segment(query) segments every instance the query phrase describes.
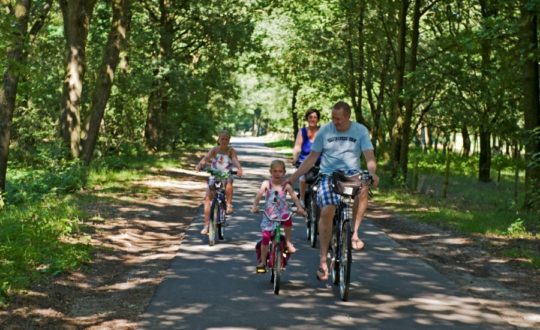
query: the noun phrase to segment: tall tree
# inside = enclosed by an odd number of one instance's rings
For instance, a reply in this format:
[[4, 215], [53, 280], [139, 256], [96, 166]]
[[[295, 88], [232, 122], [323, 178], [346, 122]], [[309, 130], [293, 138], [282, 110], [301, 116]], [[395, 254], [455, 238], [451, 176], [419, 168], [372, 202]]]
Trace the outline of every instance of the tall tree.
[[86, 70], [86, 47], [92, 14], [97, 0], [60, 0], [60, 6], [62, 11], [64, 24], [64, 35], [66, 43], [65, 74], [62, 102], [62, 113], [60, 122], [61, 128], [61, 133], [65, 144], [69, 151], [72, 158], [78, 158], [80, 151], [81, 128], [80, 115], [80, 111], [83, 89], [84, 77]]
[[[520, 47], [523, 53], [523, 63], [522, 67], [523, 85], [523, 109], [525, 125], [525, 129], [529, 136], [525, 145], [526, 158], [530, 163], [534, 155], [540, 154], [540, 138], [532, 136], [532, 131], [540, 127], [539, 65], [538, 54], [538, 11], [540, 8], [540, 2], [534, 1], [523, 0], [520, 2], [521, 8], [521, 18]], [[530, 207], [534, 194], [540, 192], [540, 166], [533, 167], [531, 166], [526, 169], [526, 187], [525, 204]]]
[[358, 1], [346, 1], [343, 5], [346, 12], [347, 20], [347, 31], [345, 41], [348, 65], [348, 83], [350, 97], [357, 122], [361, 123], [369, 128], [371, 126], [364, 117], [362, 111], [363, 90], [365, 70], [365, 31], [364, 22], [367, 8], [365, 0]]
[[[175, 37], [175, 33], [178, 28], [175, 24], [177, 14], [175, 13], [173, 1], [169, 0], [160, 0], [157, 9], [151, 3], [145, 2], [145, 7], [149, 13], [152, 20], [159, 30], [159, 42], [155, 62], [159, 64], [154, 70], [154, 76], [153, 85], [148, 100], [148, 107], [145, 131], [145, 136], [147, 147], [152, 150], [159, 150], [164, 148], [164, 140], [165, 123], [169, 107], [169, 97], [168, 92], [171, 85], [171, 69], [173, 58], [173, 44]], [[180, 7], [188, 6], [188, 1], [181, 1]]]
[[11, 139], [11, 128], [14, 110], [15, 110], [18, 85], [24, 71], [23, 69], [25, 60], [28, 54], [25, 44], [28, 39], [34, 39], [43, 26], [52, 6], [52, 0], [43, 1], [37, 12], [36, 17], [29, 30], [32, 1], [28, 0], [17, 0], [14, 6], [8, 1], [1, 6], [5, 5], [9, 16], [8, 19], [12, 20], [13, 30], [8, 42], [8, 48], [6, 54], [6, 60], [5, 71], [3, 75], [3, 83], [0, 87], [0, 200], [5, 192], [9, 150]]
[[[417, 74], [418, 56], [418, 52], [420, 36], [420, 22], [423, 15], [427, 12], [436, 4], [438, 0], [433, 0], [424, 7], [423, 6], [423, 0], [415, 0], [414, 5], [412, 21], [411, 40], [411, 44], [407, 72], [408, 79], [406, 84], [407, 88], [404, 105], [405, 109], [403, 123], [402, 133], [401, 137], [402, 141], [399, 160], [401, 173], [405, 179], [407, 175], [408, 164], [409, 144], [411, 139], [411, 135], [414, 131], [411, 132], [414, 111], [415, 107], [414, 100], [419, 94], [413, 91], [417, 88], [418, 83], [415, 78]], [[428, 107], [423, 110], [427, 111]]]
[[9, 13], [13, 18], [16, 27], [13, 32], [13, 37], [7, 52], [7, 62], [6, 69], [3, 76], [3, 83], [0, 92], [0, 199], [5, 191], [7, 166], [10, 142], [11, 138], [11, 126], [13, 114], [15, 107], [18, 83], [21, 76], [21, 71], [19, 66], [23, 66], [24, 50], [25, 40], [27, 36], [28, 26], [31, 4], [31, 0], [17, 0], [14, 7], [7, 6]]
[[[483, 106], [484, 110], [481, 114], [481, 119], [479, 129], [480, 148], [479, 167], [479, 181], [483, 182], [487, 182], [491, 181], [490, 173], [491, 169], [491, 130], [490, 115], [495, 111], [494, 107], [493, 94], [489, 82], [492, 77], [492, 42], [490, 34], [485, 34], [483, 38], [480, 40], [481, 72], [484, 84], [482, 84], [482, 94], [484, 102]], [[489, 29], [488, 25], [491, 19], [497, 15], [495, 5], [492, 0], [479, 0], [483, 20], [482, 20], [485, 30]]]
[[402, 143], [406, 143], [402, 139], [404, 120], [403, 116], [404, 92], [405, 63], [406, 51], [407, 19], [407, 13], [409, 5], [409, 0], [401, 0], [399, 3], [399, 27], [397, 47], [395, 58], [394, 87], [392, 117], [391, 124], [392, 126], [390, 134], [391, 140], [391, 145], [390, 164], [393, 178], [394, 177], [398, 176], [400, 162], [401, 146]]
[[110, 94], [115, 74], [120, 58], [120, 54], [125, 46], [129, 29], [131, 17], [131, 0], [112, 0], [112, 11], [111, 30], [109, 31], [108, 40], [104, 52], [102, 63], [98, 73], [98, 77], [94, 91], [91, 106], [91, 115], [82, 150], [82, 159], [88, 165], [92, 159], [99, 131], [105, 110]]

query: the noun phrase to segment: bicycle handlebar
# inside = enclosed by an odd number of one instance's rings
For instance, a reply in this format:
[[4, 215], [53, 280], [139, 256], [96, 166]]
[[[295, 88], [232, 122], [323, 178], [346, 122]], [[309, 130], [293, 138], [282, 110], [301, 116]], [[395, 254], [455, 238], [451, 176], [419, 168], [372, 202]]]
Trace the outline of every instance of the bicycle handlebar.
[[225, 173], [228, 177], [228, 175], [235, 175], [237, 174], [237, 170], [231, 170], [227, 172], [223, 172], [212, 168], [211, 167], [207, 167], [206, 166], [205, 171], [211, 174], [212, 175], [216, 175], [223, 176]]

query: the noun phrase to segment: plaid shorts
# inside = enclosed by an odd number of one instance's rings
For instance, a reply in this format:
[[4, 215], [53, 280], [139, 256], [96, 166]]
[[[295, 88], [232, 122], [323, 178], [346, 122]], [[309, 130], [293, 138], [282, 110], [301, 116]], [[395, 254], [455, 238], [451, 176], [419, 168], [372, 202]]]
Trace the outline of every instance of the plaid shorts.
[[[320, 181], [317, 192], [317, 203], [319, 207], [323, 207], [329, 205], [338, 205], [341, 199], [340, 195], [333, 192], [332, 185], [332, 180], [331, 176], [327, 175], [323, 175]], [[359, 174], [359, 170], [348, 170], [344, 172], [346, 176], [350, 176]]]

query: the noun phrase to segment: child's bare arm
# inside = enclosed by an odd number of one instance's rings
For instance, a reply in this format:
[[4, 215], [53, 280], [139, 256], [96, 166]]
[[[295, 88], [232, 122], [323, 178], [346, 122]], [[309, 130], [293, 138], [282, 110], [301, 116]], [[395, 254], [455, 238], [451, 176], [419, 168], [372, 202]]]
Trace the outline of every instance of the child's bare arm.
[[305, 214], [304, 213], [304, 210], [301, 204], [300, 205], [300, 201], [291, 185], [289, 184], [287, 184], [285, 188], [288, 193], [291, 197], [294, 203], [297, 208], [297, 213], [301, 215]]
[[212, 148], [200, 161], [196, 167], [196, 169], [197, 171], [201, 171], [211, 158], [214, 151], [214, 148]]
[[236, 151], [233, 149], [232, 148], [231, 155], [233, 165], [237, 168], [237, 175], [239, 176], [243, 176], [243, 170], [238, 158]]
[[255, 213], [259, 211], [259, 203], [263, 196], [263, 195], [267, 188], [267, 181], [264, 181], [261, 185], [261, 186], [258, 192], [257, 193], [252, 206], [252, 212]]

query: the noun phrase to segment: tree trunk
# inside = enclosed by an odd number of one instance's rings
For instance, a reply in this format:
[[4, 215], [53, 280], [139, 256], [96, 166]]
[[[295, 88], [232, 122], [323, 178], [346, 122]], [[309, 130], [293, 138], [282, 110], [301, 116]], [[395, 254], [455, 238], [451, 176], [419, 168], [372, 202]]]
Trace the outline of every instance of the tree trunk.
[[434, 140], [433, 133], [432, 129], [430, 125], [427, 125], [426, 127], [425, 125], [426, 143], [426, 151], [429, 150], [433, 149], [434, 145]]
[[152, 89], [149, 96], [148, 103], [148, 110], [145, 131], [145, 138], [148, 149], [156, 151], [165, 149], [165, 133], [167, 124], [166, 120], [169, 106], [169, 100], [168, 91], [171, 84], [170, 82], [171, 78], [170, 73], [163, 73], [168, 70], [168, 66], [173, 59], [174, 21], [174, 16], [171, 12], [172, 8], [172, 4], [171, 0], [164, 0], [160, 2], [160, 15], [159, 19], [160, 33], [160, 39], [157, 60], [159, 67], [155, 69], [155, 75]]
[[[538, 16], [537, 11], [527, 8], [527, 1], [522, 1], [521, 8], [521, 45], [520, 49], [527, 50], [522, 68], [524, 97], [523, 95], [523, 106], [525, 126], [526, 131], [530, 133], [536, 128], [540, 127], [539, 74], [539, 64], [535, 56], [529, 56], [538, 52]], [[532, 199], [535, 192], [537, 195], [540, 190], [540, 166], [528, 166], [526, 169], [525, 183], [526, 187], [525, 196], [525, 203], [526, 207], [532, 207]], [[525, 147], [526, 161], [531, 162], [534, 155], [540, 153], [540, 137], [527, 139]]]
[[403, 103], [404, 77], [405, 73], [405, 48], [407, 29], [407, 18], [408, 0], [401, 0], [401, 3], [399, 13], [399, 26], [398, 43], [395, 74], [394, 100], [393, 104], [391, 136], [391, 151], [390, 158], [391, 174], [394, 178], [398, 176], [400, 161], [401, 148], [403, 128], [403, 113], [402, 115]]
[[407, 178], [409, 145], [411, 132], [411, 127], [414, 108], [413, 95], [411, 95], [411, 89], [415, 85], [414, 80], [417, 64], [417, 58], [419, 39], [420, 36], [419, 31], [420, 20], [422, 15], [420, 9], [422, 2], [421, 0], [415, 0], [413, 19], [411, 44], [411, 48], [409, 62], [409, 68], [407, 74], [412, 77], [407, 84], [409, 88], [405, 102], [405, 112], [401, 139], [402, 139], [399, 161], [402, 174], [405, 180]]
[[462, 124], [462, 128], [461, 130], [463, 142], [463, 156], [467, 157], [470, 155], [471, 147], [471, 141], [467, 126], [464, 124]]
[[291, 103], [291, 113], [293, 125], [293, 140], [295, 140], [299, 130], [299, 125], [298, 112], [296, 107], [297, 101], [297, 97], [299, 90], [299, 86], [297, 85], [295, 86], [294, 86], [292, 91], [293, 91]]
[[87, 137], [83, 145], [82, 158], [87, 165], [91, 162], [103, 116], [110, 94], [116, 69], [120, 59], [120, 53], [124, 48], [127, 38], [131, 16], [131, 0], [112, 0], [112, 16], [111, 27], [102, 62], [92, 100], [91, 109], [91, 115]]
[[[364, 32], [365, 2], [366, 1], [360, 1], [357, 24], [358, 40], [358, 46], [359, 50], [358, 57], [358, 66], [355, 66], [356, 60], [354, 57], [352, 44], [353, 26], [352, 19], [349, 19], [348, 25], [349, 29], [349, 38], [347, 41], [347, 48], [349, 64], [350, 76], [349, 80], [352, 105], [354, 110], [356, 121], [369, 128], [371, 127], [362, 113], [363, 84], [365, 67], [364, 69], [365, 56], [364, 51], [365, 47]], [[354, 15], [353, 11], [350, 15]]]
[[377, 150], [380, 149], [379, 145], [383, 145], [383, 136], [381, 133], [381, 119], [384, 106], [386, 86], [388, 82], [388, 71], [390, 60], [390, 51], [384, 52], [383, 68], [379, 72], [378, 92], [376, 94], [374, 87], [374, 72], [372, 60], [369, 56], [366, 60], [366, 80], [365, 78], [367, 100], [369, 104], [371, 113], [373, 119], [372, 134], [371, 138], [374, 149], [376, 155], [383, 154]]
[[0, 201], [2, 201], [6, 186], [6, 179], [11, 132], [11, 127], [13, 115], [15, 107], [18, 84], [21, 75], [20, 70], [17, 70], [17, 66], [22, 64], [25, 58], [24, 45], [28, 30], [28, 26], [31, 4], [31, 0], [18, 0], [15, 6], [15, 10], [11, 13], [15, 18], [17, 22], [14, 33], [15, 36], [8, 45], [5, 71], [3, 77], [3, 84], [0, 89]]
[[[484, 109], [481, 115], [479, 131], [480, 131], [480, 147], [479, 170], [479, 182], [490, 182], [491, 156], [491, 147], [490, 138], [491, 134], [490, 119], [489, 121], [490, 115], [494, 110], [494, 105], [489, 82], [491, 78], [492, 60], [492, 41], [487, 35], [480, 41], [481, 51], [480, 49], [482, 78], [483, 84], [482, 97], [484, 101]], [[488, 0], [480, 0], [482, 16], [484, 21], [482, 24], [486, 24], [492, 17], [496, 16], [496, 11], [493, 4]]]
[[363, 87], [364, 82], [365, 62], [365, 44], [364, 21], [366, 9], [366, 1], [360, 1], [359, 17], [358, 22], [358, 46], [359, 50], [358, 65], [358, 78], [356, 83], [358, 92], [358, 108], [355, 108], [355, 114], [357, 121], [363, 124], [370, 129], [370, 125], [364, 117], [362, 113]]
[[66, 75], [65, 73], [62, 107], [62, 114], [60, 122], [61, 128], [61, 132], [65, 145], [69, 147], [71, 157], [75, 159], [79, 157], [80, 139], [80, 133], [81, 129], [80, 120], [80, 110], [86, 64], [86, 45], [92, 13], [97, 0], [60, 0], [60, 4], [63, 16], [64, 26], [64, 35], [66, 42], [66, 57], [65, 61]]
[[490, 134], [490, 132], [482, 127], [481, 126], [479, 135], [480, 143], [479, 168], [479, 181], [484, 182], [490, 182], [491, 180], [490, 176], [491, 162]]

